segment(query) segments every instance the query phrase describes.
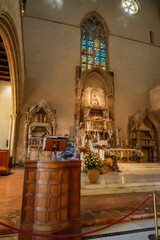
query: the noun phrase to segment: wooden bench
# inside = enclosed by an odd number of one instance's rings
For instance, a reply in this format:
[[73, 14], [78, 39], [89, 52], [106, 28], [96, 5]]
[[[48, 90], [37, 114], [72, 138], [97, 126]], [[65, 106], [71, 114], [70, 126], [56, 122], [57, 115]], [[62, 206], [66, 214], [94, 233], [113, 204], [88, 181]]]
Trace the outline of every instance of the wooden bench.
[[9, 172], [9, 150], [0, 150], [0, 175], [3, 174], [8, 174]]

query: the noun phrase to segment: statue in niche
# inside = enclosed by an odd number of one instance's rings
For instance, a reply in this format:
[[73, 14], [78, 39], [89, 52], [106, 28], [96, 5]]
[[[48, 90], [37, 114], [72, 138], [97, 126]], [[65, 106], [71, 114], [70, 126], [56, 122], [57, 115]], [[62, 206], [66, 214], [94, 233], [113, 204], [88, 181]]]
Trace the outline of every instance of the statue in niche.
[[97, 106], [99, 105], [99, 102], [97, 97], [95, 93], [92, 98], [92, 105]]
[[46, 119], [46, 114], [44, 117], [44, 123], [46, 123], [47, 117]]
[[43, 121], [43, 115], [41, 113], [39, 117], [40, 117], [40, 123], [44, 122]]
[[36, 114], [35, 118], [35, 122], [38, 122], [38, 115]]

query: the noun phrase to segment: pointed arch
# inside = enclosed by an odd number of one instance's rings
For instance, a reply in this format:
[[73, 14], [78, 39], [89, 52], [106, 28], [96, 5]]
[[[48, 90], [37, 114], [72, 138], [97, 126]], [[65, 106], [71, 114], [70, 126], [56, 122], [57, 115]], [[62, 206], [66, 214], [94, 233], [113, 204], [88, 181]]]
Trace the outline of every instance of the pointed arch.
[[18, 134], [18, 129], [21, 107], [22, 109], [23, 95], [23, 89], [24, 71], [24, 67], [23, 52], [20, 47], [20, 44], [16, 26], [12, 17], [9, 12], [3, 11], [0, 14], [0, 34], [2, 38], [6, 52], [8, 60], [9, 67], [11, 80], [12, 94], [12, 111], [10, 123], [10, 134], [9, 145], [10, 155], [12, 159], [12, 163], [16, 163], [16, 146]]
[[86, 14], [83, 18], [80, 25], [81, 27], [81, 70], [84, 71], [88, 69], [92, 69], [94, 67], [99, 67], [103, 69], [104, 70], [106, 70], [107, 66], [107, 62], [108, 60], [107, 55], [108, 49], [107, 45], [108, 41], [108, 27], [104, 20], [96, 11], [92, 11], [92, 12]]
[[108, 26], [106, 22], [102, 16], [96, 11], [91, 11], [87, 13], [86, 13], [82, 19], [80, 23], [80, 27], [82, 27], [83, 23], [85, 20], [86, 19], [90, 17], [91, 16], [97, 16], [99, 20], [100, 20], [103, 25], [107, 35], [109, 35], [110, 34]]
[[22, 68], [22, 64], [20, 54], [20, 49], [17, 31], [12, 18], [7, 12], [2, 11], [0, 17], [0, 34], [3, 40], [7, 55], [8, 59], [10, 72], [11, 78], [12, 91], [13, 99], [13, 112], [14, 114], [19, 113], [22, 105], [22, 81], [23, 77]]

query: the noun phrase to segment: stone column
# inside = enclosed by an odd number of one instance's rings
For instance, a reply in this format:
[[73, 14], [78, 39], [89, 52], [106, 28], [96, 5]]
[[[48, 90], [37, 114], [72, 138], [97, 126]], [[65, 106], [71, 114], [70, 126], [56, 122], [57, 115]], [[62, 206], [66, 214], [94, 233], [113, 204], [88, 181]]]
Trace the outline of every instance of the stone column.
[[10, 135], [10, 145], [9, 143], [10, 149], [10, 155], [12, 158], [12, 163], [16, 163], [16, 144], [17, 138], [18, 128], [18, 124], [20, 115], [19, 113], [17, 114], [13, 114], [15, 113], [11, 114], [11, 125], [10, 132], [11, 130]]

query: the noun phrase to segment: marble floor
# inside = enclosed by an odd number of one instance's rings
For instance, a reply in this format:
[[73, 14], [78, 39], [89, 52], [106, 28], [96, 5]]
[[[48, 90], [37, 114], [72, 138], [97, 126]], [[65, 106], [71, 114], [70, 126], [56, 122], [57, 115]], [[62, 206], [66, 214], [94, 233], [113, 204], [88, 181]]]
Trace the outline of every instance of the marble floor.
[[[113, 228], [107, 228], [109, 229], [102, 230], [96, 233], [84, 236], [82, 239], [87, 239], [98, 240], [96, 239], [103, 240], [138, 240], [147, 240], [149, 235], [151, 234], [155, 234], [154, 226], [154, 222], [153, 219], [147, 219], [145, 220], [139, 220], [130, 222], [120, 223], [114, 226], [111, 227]], [[82, 229], [82, 232], [85, 233], [85, 232], [97, 229], [96, 227], [86, 227]]]
[[[104, 188], [101, 188], [104, 192], [103, 194], [95, 195], [87, 195], [81, 196], [81, 218], [82, 226], [86, 228], [98, 226], [107, 224], [115, 221], [125, 215], [132, 210], [148, 196], [152, 191], [140, 192], [120, 193], [116, 192], [113, 194], [105, 194]], [[22, 199], [23, 182], [24, 172], [24, 168], [13, 168], [10, 175], [6, 176], [0, 176], [0, 221], [8, 224], [12, 226], [19, 227]], [[129, 228], [125, 224], [134, 222], [133, 221], [153, 218], [153, 203], [152, 198], [149, 201], [132, 215], [126, 219], [123, 225], [125, 229]], [[0, 226], [0, 237], [6, 239], [4, 236], [10, 234], [10, 239], [15, 240], [17, 236], [15, 232]], [[145, 176], [148, 180], [154, 181], [158, 184], [160, 173], [156, 172], [155, 173], [151, 172], [149, 175]], [[117, 181], [115, 178], [116, 174], [114, 173], [105, 176], [106, 181], [109, 181], [111, 178]], [[158, 216], [160, 216], [160, 198], [158, 193], [157, 198], [157, 202]], [[137, 172], [133, 173], [135, 181], [137, 180]], [[144, 178], [140, 175], [145, 175], [142, 173], [138, 175], [142, 179]], [[142, 181], [142, 185], [146, 183], [146, 181]], [[132, 176], [127, 174], [128, 179]], [[121, 238], [113, 238], [112, 236], [112, 240]], [[119, 178], [120, 174], [116, 176]], [[88, 182], [86, 183], [91, 186]], [[135, 185], [134, 181], [132, 184]]]
[[84, 196], [90, 195], [111, 194], [123, 193], [146, 192], [151, 192], [154, 190], [159, 191], [160, 189], [160, 164], [158, 163], [152, 164], [154, 163], [150, 163], [146, 164], [121, 164], [120, 167], [121, 172], [108, 172], [110, 173], [100, 175], [97, 184], [90, 184], [89, 181], [88, 177], [86, 173], [82, 173], [81, 182], [81, 195]]

